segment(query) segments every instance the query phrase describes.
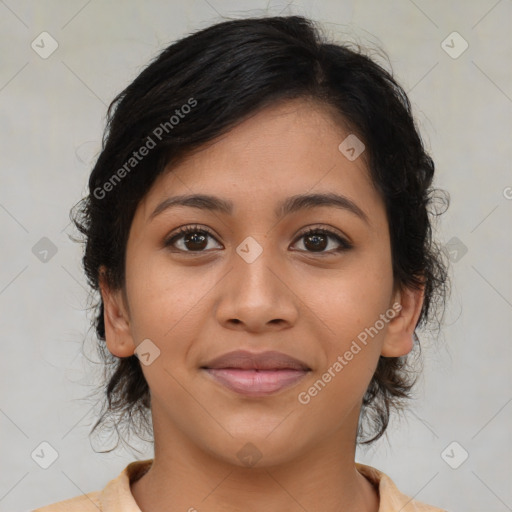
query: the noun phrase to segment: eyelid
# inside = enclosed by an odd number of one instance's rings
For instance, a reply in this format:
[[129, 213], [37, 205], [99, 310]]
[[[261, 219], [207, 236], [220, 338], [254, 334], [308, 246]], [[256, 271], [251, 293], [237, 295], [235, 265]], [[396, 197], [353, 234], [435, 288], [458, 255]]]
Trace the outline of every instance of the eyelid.
[[[213, 238], [220, 244], [216, 236], [213, 231], [206, 227], [196, 224], [186, 225], [180, 226], [174, 230], [173, 230], [171, 234], [164, 239], [164, 246], [172, 246], [173, 242], [181, 237], [188, 232], [204, 232]], [[184, 252], [195, 252], [193, 251], [181, 251]]]
[[[291, 245], [294, 245], [303, 237], [311, 233], [323, 232], [327, 237], [336, 239], [341, 248], [333, 250], [316, 252], [312, 251], [311, 254], [327, 255], [336, 253], [353, 248], [353, 244], [347, 236], [338, 233], [338, 231], [331, 227], [326, 225], [312, 225], [302, 229], [294, 239]], [[208, 228], [204, 226], [195, 224], [191, 225], [184, 225], [177, 228], [169, 236], [164, 239], [164, 247], [173, 247], [174, 242], [182, 237], [188, 232], [203, 232], [210, 236], [218, 243], [222, 245], [218, 240], [216, 235]], [[180, 249], [175, 249], [179, 252], [194, 254], [206, 253], [211, 251], [184, 251]], [[298, 252], [311, 252], [302, 250]]]
[[345, 235], [338, 230], [330, 226], [321, 224], [319, 225], [315, 225], [304, 228], [300, 231], [295, 240], [296, 241], [302, 237], [312, 232], [325, 232], [327, 236], [337, 238], [347, 246], [353, 247], [353, 244], [349, 237]]

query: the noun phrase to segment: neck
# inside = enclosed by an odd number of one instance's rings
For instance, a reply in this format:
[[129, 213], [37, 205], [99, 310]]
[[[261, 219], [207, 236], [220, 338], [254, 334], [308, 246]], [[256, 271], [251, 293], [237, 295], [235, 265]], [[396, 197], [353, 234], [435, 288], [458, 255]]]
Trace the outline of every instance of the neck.
[[[131, 491], [142, 512], [158, 510], [193, 512], [207, 508], [210, 512], [261, 511], [275, 512], [285, 510], [292, 512], [317, 511], [327, 512], [355, 510], [363, 512], [377, 512], [379, 507], [378, 493], [369, 481], [355, 469], [355, 441], [344, 441], [338, 433], [326, 438], [312, 449], [305, 451], [291, 461], [279, 464], [267, 465], [263, 464], [264, 457], [252, 467], [238, 466], [205, 452], [178, 431], [169, 432], [168, 426], [158, 432], [158, 422], [153, 414], [155, 437], [155, 456], [151, 469], [131, 486]], [[165, 439], [165, 443], [160, 443], [160, 439]]]

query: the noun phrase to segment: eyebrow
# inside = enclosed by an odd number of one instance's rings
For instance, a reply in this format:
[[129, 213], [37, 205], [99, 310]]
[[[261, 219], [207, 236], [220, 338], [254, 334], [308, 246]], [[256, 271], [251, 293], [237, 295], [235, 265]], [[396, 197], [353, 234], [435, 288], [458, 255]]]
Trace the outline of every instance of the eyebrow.
[[[368, 217], [360, 207], [350, 199], [345, 196], [333, 193], [317, 193], [315, 194], [304, 194], [292, 196], [286, 199], [278, 205], [274, 212], [276, 218], [280, 219], [288, 215], [298, 211], [320, 207], [333, 207], [350, 212], [362, 219], [365, 223], [370, 224]], [[216, 196], [201, 194], [194, 194], [190, 195], [181, 195], [168, 198], [163, 201], [157, 206], [148, 219], [148, 223], [164, 211], [174, 207], [181, 206], [190, 207], [208, 211], [214, 211], [230, 215], [232, 215], [234, 205], [232, 201], [226, 200]]]

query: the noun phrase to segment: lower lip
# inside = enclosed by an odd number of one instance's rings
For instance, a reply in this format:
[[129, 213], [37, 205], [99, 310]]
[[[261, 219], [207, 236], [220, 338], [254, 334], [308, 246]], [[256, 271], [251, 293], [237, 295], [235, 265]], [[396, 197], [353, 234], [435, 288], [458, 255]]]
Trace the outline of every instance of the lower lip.
[[266, 396], [292, 386], [302, 379], [309, 372], [302, 370], [287, 369], [279, 370], [246, 370], [229, 368], [231, 369], [206, 369], [206, 371], [216, 381], [233, 391], [242, 394], [250, 396]]

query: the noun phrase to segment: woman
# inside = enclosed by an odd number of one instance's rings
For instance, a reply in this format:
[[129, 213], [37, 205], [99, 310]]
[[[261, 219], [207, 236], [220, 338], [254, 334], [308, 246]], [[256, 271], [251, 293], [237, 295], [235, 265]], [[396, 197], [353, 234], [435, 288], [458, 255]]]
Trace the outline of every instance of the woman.
[[415, 329], [433, 317], [433, 306], [445, 301], [448, 274], [437, 244], [432, 240], [430, 212], [434, 163], [424, 150], [405, 92], [384, 69], [359, 51], [323, 40], [311, 20], [296, 16], [232, 20], [204, 29], [169, 46], [112, 103], [102, 151], [89, 179], [90, 194], [83, 201], [74, 221], [85, 237], [84, 268], [92, 288], [101, 292], [95, 326], [104, 359], [114, 365], [107, 387], [108, 412], [152, 423], [155, 459], [130, 463], [105, 489], [43, 507], [37, 511], [274, 511], [440, 511], [402, 494], [384, 472], [355, 462], [356, 442], [370, 444], [385, 433], [391, 408], [399, 408], [414, 384], [407, 356], [419, 341]]

